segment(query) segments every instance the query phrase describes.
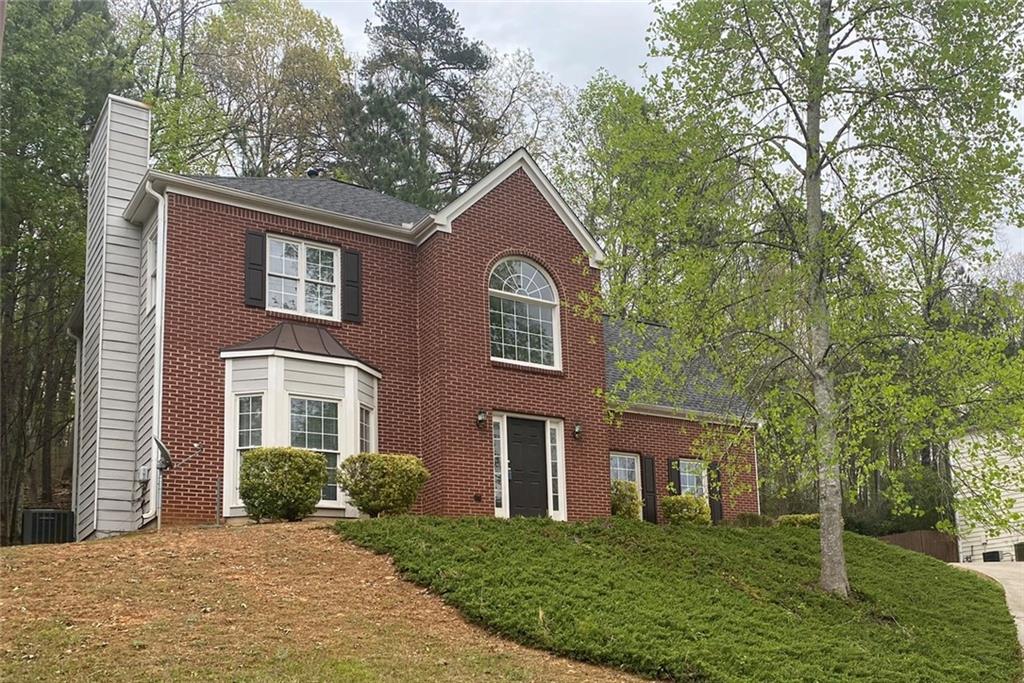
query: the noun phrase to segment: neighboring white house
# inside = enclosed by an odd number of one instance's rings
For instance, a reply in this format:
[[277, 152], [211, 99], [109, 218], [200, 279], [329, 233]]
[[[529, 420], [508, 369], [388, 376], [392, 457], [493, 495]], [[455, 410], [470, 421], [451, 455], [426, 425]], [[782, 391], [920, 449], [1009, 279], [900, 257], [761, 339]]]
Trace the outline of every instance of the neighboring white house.
[[994, 464], [999, 473], [1002, 497], [1011, 504], [1010, 510], [1022, 518], [1008, 531], [999, 530], [986, 526], [974, 526], [965, 522], [958, 511], [957, 524], [960, 562], [981, 562], [986, 560], [991, 561], [1024, 561], [1024, 471], [1024, 453], [1016, 453], [1003, 449], [984, 449], [982, 438], [970, 437], [960, 442], [956, 456], [961, 483], [957, 492], [958, 498], [970, 495], [969, 488], [963, 484], [973, 468], [981, 467], [990, 468], [992, 464], [983, 460], [991, 453], [994, 457]]

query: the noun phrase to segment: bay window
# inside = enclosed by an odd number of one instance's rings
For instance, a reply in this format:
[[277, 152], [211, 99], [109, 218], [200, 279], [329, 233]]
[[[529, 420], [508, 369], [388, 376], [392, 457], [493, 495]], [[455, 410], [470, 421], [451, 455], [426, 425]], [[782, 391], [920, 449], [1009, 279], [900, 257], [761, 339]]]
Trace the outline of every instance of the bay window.
[[337, 468], [339, 463], [338, 402], [300, 398], [290, 398], [290, 446], [320, 452], [326, 460], [327, 474], [327, 482], [323, 488], [321, 497], [323, 501], [338, 501]]

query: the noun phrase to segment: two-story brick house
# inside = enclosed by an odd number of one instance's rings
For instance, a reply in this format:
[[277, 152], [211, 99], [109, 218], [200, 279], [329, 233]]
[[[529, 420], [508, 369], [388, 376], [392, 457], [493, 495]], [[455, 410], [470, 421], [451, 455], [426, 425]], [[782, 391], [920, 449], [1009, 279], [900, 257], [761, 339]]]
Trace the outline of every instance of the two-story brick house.
[[[634, 480], [645, 494], [645, 519], [657, 520], [657, 499], [672, 479], [680, 489], [708, 495], [707, 472], [691, 447], [708, 422], [733, 426], [735, 419], [707, 397], [687, 396], [665, 405], [633, 406], [615, 426], [605, 423], [606, 405], [596, 392], [617, 370], [604, 340], [617, 328], [573, 312], [581, 294], [596, 289], [603, 253], [526, 151], [516, 152], [450, 205], [435, 213], [363, 188], [320, 177], [289, 179], [182, 176], [149, 170], [149, 110], [142, 104], [110, 96], [97, 125], [90, 149], [87, 269], [84, 301], [70, 328], [78, 343], [74, 500], [78, 539], [137, 529], [159, 516], [164, 523], [205, 523], [246, 514], [236, 491], [239, 457], [255, 445], [296, 445], [322, 452], [331, 466], [362, 450], [416, 453], [432, 473], [416, 509], [442, 515], [547, 515], [564, 521], [609, 515], [610, 478]], [[755, 453], [750, 438], [721, 482], [721, 501], [712, 493], [716, 517], [758, 511]], [[358, 515], [331, 478], [317, 512], [328, 517]], [[174, 466], [158, 478], [159, 444], [170, 451]]]

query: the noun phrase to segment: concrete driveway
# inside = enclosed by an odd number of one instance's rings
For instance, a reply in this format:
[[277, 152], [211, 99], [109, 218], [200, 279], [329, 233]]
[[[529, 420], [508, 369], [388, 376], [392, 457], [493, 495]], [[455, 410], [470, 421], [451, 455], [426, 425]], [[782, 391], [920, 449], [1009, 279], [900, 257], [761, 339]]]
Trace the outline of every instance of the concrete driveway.
[[1016, 622], [1019, 642], [1024, 649], [1024, 562], [995, 562], [981, 563], [964, 563], [953, 565], [986, 575], [996, 580], [1003, 586], [1010, 611]]

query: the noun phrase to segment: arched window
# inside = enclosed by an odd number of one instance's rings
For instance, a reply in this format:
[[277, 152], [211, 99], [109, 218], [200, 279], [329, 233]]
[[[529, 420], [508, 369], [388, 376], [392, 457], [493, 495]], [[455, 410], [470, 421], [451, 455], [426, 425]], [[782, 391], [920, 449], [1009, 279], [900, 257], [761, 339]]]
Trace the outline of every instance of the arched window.
[[491, 358], [498, 360], [555, 368], [560, 367], [560, 350], [558, 304], [557, 294], [549, 277], [534, 263], [520, 258], [509, 258], [499, 262], [491, 272], [489, 281]]

